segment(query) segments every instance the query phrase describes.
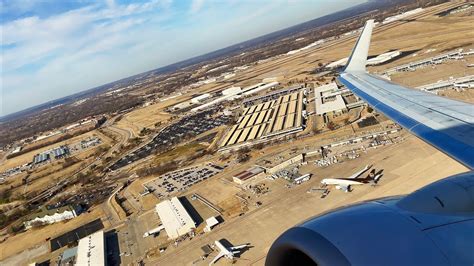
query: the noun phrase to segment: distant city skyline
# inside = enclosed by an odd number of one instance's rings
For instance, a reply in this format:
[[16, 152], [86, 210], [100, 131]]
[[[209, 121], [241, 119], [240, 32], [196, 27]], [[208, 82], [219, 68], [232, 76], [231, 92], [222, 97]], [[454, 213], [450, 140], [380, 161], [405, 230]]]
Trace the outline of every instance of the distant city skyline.
[[89, 0], [65, 1], [40, 1], [30, 0], [0, 1], [1, 63], [1, 89], [0, 117], [49, 101], [82, 91], [133, 75], [161, 67], [238, 43], [366, 2], [366, 0], [314, 0], [310, 1], [288, 0], [239, 1], [235, 0], [162, 0], [122, 1], [106, 0], [101, 2]]

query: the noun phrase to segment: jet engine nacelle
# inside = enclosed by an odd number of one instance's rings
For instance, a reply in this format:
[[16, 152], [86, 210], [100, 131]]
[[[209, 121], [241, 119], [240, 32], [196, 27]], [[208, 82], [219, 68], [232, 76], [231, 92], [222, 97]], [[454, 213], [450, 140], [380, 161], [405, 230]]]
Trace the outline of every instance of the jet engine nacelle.
[[474, 265], [474, 171], [450, 177], [431, 184], [405, 196], [380, 199], [335, 210], [312, 219], [283, 233], [272, 245], [266, 259], [266, 265], [272, 266], [285, 265], [443, 265]]

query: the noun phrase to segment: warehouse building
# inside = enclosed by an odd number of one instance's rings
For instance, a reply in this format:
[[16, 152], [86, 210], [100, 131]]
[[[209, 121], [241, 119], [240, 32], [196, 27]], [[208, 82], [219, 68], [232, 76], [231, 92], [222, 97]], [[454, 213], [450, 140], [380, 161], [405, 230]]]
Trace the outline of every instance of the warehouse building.
[[242, 91], [241, 87], [233, 87], [226, 89], [222, 91], [222, 95], [227, 96], [232, 95], [236, 95], [242, 93]]
[[233, 181], [238, 184], [243, 186], [253, 181], [265, 176], [265, 172], [264, 168], [257, 166], [256, 166], [241, 172], [233, 176]]
[[[396, 58], [401, 56], [403, 52], [397, 51], [392, 51], [381, 54], [380, 54], [367, 60], [367, 65], [369, 66], [373, 66], [383, 64], [395, 59]], [[346, 57], [339, 60], [333, 62], [327, 65], [326, 68], [335, 68], [342, 67], [346, 65], [348, 61], [348, 57]]]
[[275, 165], [267, 170], [269, 174], [274, 174], [277, 172], [289, 167], [294, 164], [299, 164], [305, 161], [305, 154], [300, 154], [287, 160], [276, 165]]
[[191, 109], [192, 112], [197, 112], [209, 108], [222, 102], [229, 101], [240, 98], [243, 96], [245, 96], [256, 93], [263, 90], [275, 87], [280, 83], [276, 82], [272, 82], [267, 84], [263, 83], [259, 83], [251, 86], [246, 87], [243, 89], [240, 87], [231, 87], [222, 91], [221, 90], [222, 96], [215, 99], [209, 102]]
[[57, 148], [54, 148], [52, 151], [52, 152], [55, 158], [55, 159], [59, 159], [64, 157], [68, 155], [69, 153], [69, 148], [66, 146], [61, 146]]
[[278, 99], [280, 96], [297, 92], [298, 91], [304, 87], [301, 85], [295, 85], [290, 87], [282, 89], [269, 92], [263, 95], [260, 95], [245, 99], [242, 104], [246, 107], [253, 105], [257, 103], [269, 101]]
[[177, 197], [174, 197], [170, 200], [166, 200], [161, 202], [156, 205], [155, 209], [164, 227], [167, 234], [170, 239], [175, 239], [179, 237], [187, 234], [194, 230], [196, 227], [195, 223], [185, 208]]
[[50, 154], [48, 153], [40, 153], [42, 154], [38, 154], [34, 156], [33, 161], [34, 164], [38, 164], [43, 163], [50, 160]]
[[85, 266], [85, 265], [90, 266], [95, 266], [106, 265], [105, 246], [105, 242], [104, 231], [101, 230], [85, 237], [79, 240], [77, 251], [76, 265]]
[[210, 98], [211, 96], [211, 94], [207, 93], [200, 95], [191, 99], [191, 103], [196, 104], [203, 102], [205, 100]]
[[243, 95], [249, 95], [257, 93], [261, 91], [268, 90], [266, 89], [274, 88], [279, 85], [279, 82], [274, 81], [267, 84], [263, 83], [259, 83], [255, 85], [250, 86], [245, 88], [244, 89]]

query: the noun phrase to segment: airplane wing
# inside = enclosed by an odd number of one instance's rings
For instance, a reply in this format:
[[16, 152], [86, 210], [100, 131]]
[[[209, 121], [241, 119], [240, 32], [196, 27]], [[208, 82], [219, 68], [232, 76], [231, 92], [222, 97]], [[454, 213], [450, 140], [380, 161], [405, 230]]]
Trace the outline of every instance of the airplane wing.
[[346, 67], [339, 77], [339, 81], [374, 108], [402, 126], [418, 137], [461, 163], [470, 169], [474, 169], [474, 105], [468, 103], [452, 100], [419, 90], [409, 89], [373, 75], [366, 73], [366, 63], [374, 21], [369, 19], [353, 50]]
[[248, 246], [249, 245], [246, 244], [242, 245], [230, 247], [231, 250], [236, 250], [244, 248]]
[[365, 168], [360, 171], [346, 178], [349, 179], [354, 179], [358, 177], [363, 173], [368, 170], [371, 166], [368, 165], [364, 167]]
[[346, 179], [330, 178], [325, 178], [327, 179], [323, 179], [322, 182], [323, 183], [327, 185], [363, 185], [364, 183], [358, 181]]
[[212, 265], [216, 262], [226, 254], [226, 253], [222, 251], [220, 252], [219, 252], [217, 256], [208, 264], [211, 265]]

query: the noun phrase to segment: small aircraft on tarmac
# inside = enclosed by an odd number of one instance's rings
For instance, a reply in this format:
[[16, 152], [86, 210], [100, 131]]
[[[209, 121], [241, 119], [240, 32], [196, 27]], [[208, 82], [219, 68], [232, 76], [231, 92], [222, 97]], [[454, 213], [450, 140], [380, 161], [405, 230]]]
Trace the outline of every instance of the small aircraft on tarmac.
[[241, 245], [237, 246], [233, 246], [227, 247], [222, 244], [221, 241], [215, 241], [215, 245], [220, 251], [216, 257], [208, 264], [212, 265], [220, 259], [220, 258], [225, 257], [228, 259], [232, 260], [236, 257], [234, 256], [238, 254], [241, 252], [240, 250], [251, 246], [248, 244]]

